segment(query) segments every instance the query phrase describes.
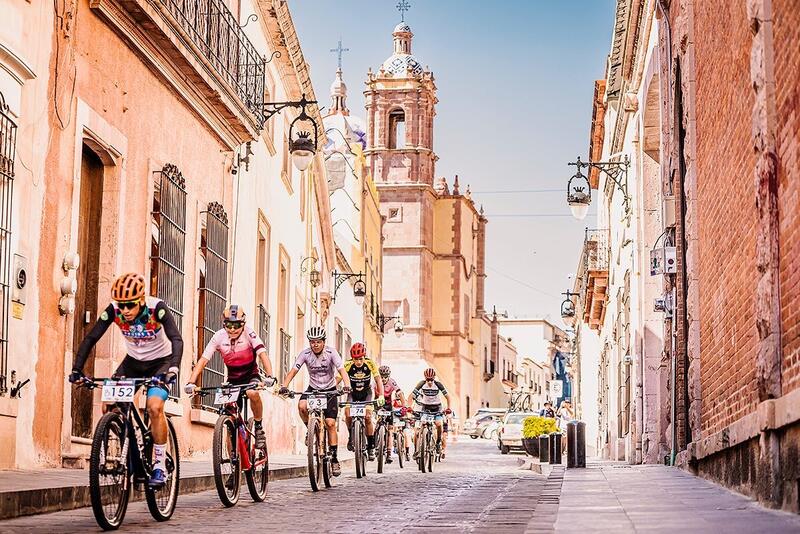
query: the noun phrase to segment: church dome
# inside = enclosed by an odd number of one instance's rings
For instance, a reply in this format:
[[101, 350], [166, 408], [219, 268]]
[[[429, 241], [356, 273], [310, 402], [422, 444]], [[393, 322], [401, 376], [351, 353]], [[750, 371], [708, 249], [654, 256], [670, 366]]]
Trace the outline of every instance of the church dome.
[[406, 33], [412, 33], [411, 30], [410, 26], [406, 23], [404, 22], [400, 22], [394, 29], [393, 33], [405, 32]]
[[394, 76], [403, 76], [409, 68], [414, 77], [420, 75], [423, 71], [423, 67], [416, 58], [416, 57], [410, 54], [392, 54], [382, 65], [383, 70]]

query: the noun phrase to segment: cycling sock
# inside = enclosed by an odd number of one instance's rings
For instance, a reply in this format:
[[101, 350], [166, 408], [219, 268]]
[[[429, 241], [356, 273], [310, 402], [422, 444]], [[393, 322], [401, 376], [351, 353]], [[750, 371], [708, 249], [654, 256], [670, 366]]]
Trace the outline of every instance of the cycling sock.
[[261, 427], [262, 425], [262, 420], [258, 420], [254, 419], [254, 423], [255, 427]]
[[153, 467], [154, 469], [159, 468], [163, 470], [164, 466], [164, 462], [166, 457], [166, 444], [154, 444], [154, 462]]
[[338, 445], [332, 445], [328, 447], [331, 455], [331, 459], [334, 461], [337, 461], [337, 457]]
[[368, 435], [367, 438], [367, 442], [368, 448], [374, 448], [374, 435]]

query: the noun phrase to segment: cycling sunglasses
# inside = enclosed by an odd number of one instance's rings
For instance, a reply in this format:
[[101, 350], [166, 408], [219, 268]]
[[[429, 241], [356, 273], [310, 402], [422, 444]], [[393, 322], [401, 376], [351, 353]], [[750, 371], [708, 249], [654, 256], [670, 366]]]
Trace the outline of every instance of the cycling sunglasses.
[[237, 329], [243, 326], [245, 322], [237, 321], [223, 321], [223, 324], [224, 328], [231, 329]]
[[134, 309], [138, 304], [139, 306], [139, 302], [138, 300], [136, 301], [132, 301], [118, 302], [117, 304], [120, 310], [130, 310]]

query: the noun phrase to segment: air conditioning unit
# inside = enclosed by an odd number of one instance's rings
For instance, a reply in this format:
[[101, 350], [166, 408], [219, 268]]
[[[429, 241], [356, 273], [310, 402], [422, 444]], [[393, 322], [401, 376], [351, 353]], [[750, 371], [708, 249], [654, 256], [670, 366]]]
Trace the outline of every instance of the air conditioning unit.
[[673, 274], [677, 272], [677, 263], [676, 248], [667, 246], [651, 249], [650, 254], [650, 272], [651, 276], [663, 274]]

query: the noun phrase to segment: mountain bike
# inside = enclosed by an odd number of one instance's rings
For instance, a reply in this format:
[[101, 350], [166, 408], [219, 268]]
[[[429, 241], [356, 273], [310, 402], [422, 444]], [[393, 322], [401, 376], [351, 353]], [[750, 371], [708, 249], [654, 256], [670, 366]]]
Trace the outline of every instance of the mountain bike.
[[214, 394], [214, 405], [219, 405], [218, 411], [219, 417], [216, 423], [213, 436], [213, 469], [216, 488], [221, 501], [227, 507], [235, 506], [239, 499], [241, 484], [241, 473], [244, 472], [249, 492], [255, 502], [265, 501], [269, 476], [269, 457], [266, 445], [262, 448], [255, 448], [254, 418], [250, 418], [245, 422], [242, 413], [246, 412], [247, 396], [245, 392], [251, 390], [261, 390], [265, 387], [259, 383], [251, 383], [240, 385], [224, 383], [217, 387], [197, 388], [194, 395], [204, 396]]
[[405, 437], [402, 432], [402, 428], [404, 425], [402, 418], [402, 412], [398, 409], [391, 411], [384, 407], [376, 412], [377, 422], [375, 430], [375, 443], [377, 458], [377, 472], [382, 474], [386, 456], [387, 458], [392, 452], [388, 447], [390, 428], [392, 425], [392, 414], [394, 413], [396, 421], [394, 434], [395, 440], [395, 446], [401, 451], [398, 455], [400, 468], [403, 468], [405, 445]]
[[421, 424], [417, 441], [417, 461], [419, 469], [422, 473], [428, 472], [432, 472], [435, 456], [440, 453], [439, 448], [437, 445], [435, 419], [443, 414], [443, 412], [426, 412], [415, 412], [415, 415], [419, 420]]
[[289, 391], [288, 396], [292, 398], [297, 395], [307, 395], [308, 417], [306, 445], [307, 445], [308, 474], [311, 487], [314, 492], [319, 491], [322, 481], [327, 489], [331, 487], [331, 457], [328, 447], [328, 431], [324, 423], [325, 419], [324, 413], [329, 398], [341, 395], [341, 390], [329, 392], [313, 392], [309, 393], [303, 392]]
[[142, 416], [133, 404], [135, 393], [142, 387], [157, 387], [166, 385], [159, 377], [127, 379], [86, 378], [76, 386], [92, 389], [102, 387], [101, 401], [112, 403], [97, 424], [92, 441], [89, 465], [90, 496], [94, 515], [99, 526], [105, 530], [117, 530], [123, 522], [133, 485], [143, 486], [148, 508], [153, 518], [159, 521], [166, 521], [173, 515], [179, 491], [180, 469], [177, 437], [171, 421], [167, 418], [168, 436], [165, 466], [168, 479], [164, 486], [155, 488], [148, 485], [148, 481], [152, 473], [153, 438], [147, 411]]
[[[350, 407], [351, 427], [349, 430], [352, 441], [353, 450], [355, 455], [355, 463], [356, 477], [359, 478], [366, 476], [367, 451], [366, 420], [368, 413], [367, 406], [375, 406], [375, 401], [361, 402], [356, 401], [342, 403], [341, 407]], [[382, 456], [380, 462], [382, 470]]]

